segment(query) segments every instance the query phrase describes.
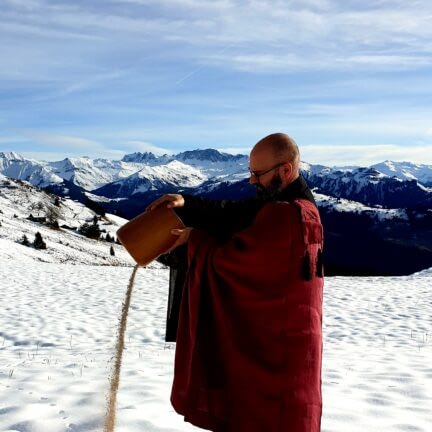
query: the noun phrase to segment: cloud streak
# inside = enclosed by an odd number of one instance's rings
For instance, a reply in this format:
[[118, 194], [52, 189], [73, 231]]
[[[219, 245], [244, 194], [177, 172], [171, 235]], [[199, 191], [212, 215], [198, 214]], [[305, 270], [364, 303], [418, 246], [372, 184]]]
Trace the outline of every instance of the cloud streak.
[[430, 159], [430, 155], [432, 152], [432, 144], [419, 146], [398, 146], [389, 144], [371, 145], [354, 145], [347, 144], [339, 146], [317, 145], [308, 145], [300, 147], [302, 161], [315, 164], [320, 164], [328, 166], [358, 165], [363, 166], [369, 166], [373, 164], [382, 162], [385, 160], [399, 161], [401, 162], [406, 161], [421, 164], [427, 164]]
[[[0, 34], [22, 36], [26, 34], [46, 39], [42, 43], [50, 46], [50, 41], [75, 39], [78, 44], [84, 40], [93, 41], [103, 49], [107, 49], [112, 40], [111, 33], [115, 31], [119, 43], [123, 48], [138, 52], [140, 46], [148, 48], [156, 43], [163, 51], [179, 45], [188, 48], [184, 58], [195, 57], [197, 66], [206, 64], [257, 72], [312, 69], [319, 70], [324, 68], [345, 70], [363, 65], [387, 67], [419, 67], [431, 65], [428, 56], [432, 52], [430, 17], [432, 6], [426, 2], [416, 2], [417, 7], [408, 7], [399, 1], [391, 4], [384, 2], [368, 9], [358, 10], [348, 2], [345, 9], [337, 9], [337, 2], [310, 1], [305, 3], [280, 1], [247, 2], [243, 4], [232, 1], [207, 2], [187, 1], [130, 1], [126, 2], [112, 1], [105, 6], [95, 7], [81, 2], [72, 7], [69, 2], [33, 2], [32, 8], [27, 8], [19, 2], [9, 2], [10, 7], [3, 12], [5, 18], [0, 27]], [[241, 52], [231, 53], [229, 49], [223, 56], [218, 51], [228, 45], [242, 46]], [[119, 14], [119, 5], [133, 6]], [[150, 7], [157, 9], [152, 15], [146, 13]]]

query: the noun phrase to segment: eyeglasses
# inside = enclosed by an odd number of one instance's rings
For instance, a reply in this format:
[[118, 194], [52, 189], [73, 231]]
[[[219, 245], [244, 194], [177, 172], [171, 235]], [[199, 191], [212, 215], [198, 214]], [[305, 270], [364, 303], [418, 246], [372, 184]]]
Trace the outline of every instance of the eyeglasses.
[[250, 175], [256, 178], [258, 181], [259, 183], [259, 178], [264, 175], [277, 168], [286, 164], [288, 162], [282, 162], [265, 171], [260, 172], [254, 171], [253, 171], [249, 168]]

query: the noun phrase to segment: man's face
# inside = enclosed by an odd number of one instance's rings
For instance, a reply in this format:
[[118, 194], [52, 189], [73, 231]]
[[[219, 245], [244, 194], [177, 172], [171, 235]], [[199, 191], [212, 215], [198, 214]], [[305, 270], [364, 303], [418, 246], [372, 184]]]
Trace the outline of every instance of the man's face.
[[270, 199], [276, 196], [279, 192], [282, 184], [282, 180], [280, 176], [278, 171], [276, 171], [273, 176], [270, 180], [266, 185], [259, 183], [255, 183], [257, 197], [264, 199]]
[[282, 179], [280, 176], [280, 165], [274, 159], [271, 153], [267, 151], [258, 149], [254, 149], [251, 153], [250, 158], [250, 168], [251, 174], [250, 179], [250, 183], [256, 187], [257, 195], [258, 197], [266, 199], [274, 197], [280, 191], [282, 183]]

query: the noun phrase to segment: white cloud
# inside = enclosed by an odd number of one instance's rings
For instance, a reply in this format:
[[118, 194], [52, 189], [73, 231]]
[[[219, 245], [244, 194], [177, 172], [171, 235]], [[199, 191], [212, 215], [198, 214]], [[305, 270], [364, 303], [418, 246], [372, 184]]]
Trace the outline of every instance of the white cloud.
[[302, 161], [315, 164], [320, 164], [328, 166], [356, 165], [367, 166], [387, 160], [398, 161], [407, 161], [422, 164], [432, 164], [432, 145], [410, 146], [405, 146], [387, 145], [383, 144], [381, 145], [308, 145], [300, 146], [301, 157]]
[[22, 142], [26, 142], [28, 140], [27, 139], [22, 137], [11, 135], [9, 136], [0, 136], [0, 143], [1, 147], [6, 147], [3, 145], [11, 145]]
[[34, 151], [19, 151], [18, 153], [24, 157], [29, 159], [33, 159], [37, 161], [60, 161], [71, 155], [64, 154], [66, 153], [56, 152]]
[[75, 152], [49, 151], [19, 151], [17, 152], [27, 158], [34, 159], [38, 161], [59, 161], [64, 159], [67, 157], [74, 157], [87, 156], [95, 159], [98, 158], [103, 158], [111, 160], [120, 160], [125, 154], [125, 150], [115, 150], [107, 149], [94, 154], [92, 151], [81, 152], [73, 153]]
[[[23, 8], [9, 9], [0, 29], [0, 35], [14, 34], [22, 40], [21, 45], [34, 45], [34, 40], [21, 38], [23, 34], [32, 34], [36, 39], [48, 37], [42, 41], [47, 46], [54, 46], [58, 41], [71, 39], [69, 44], [74, 44], [73, 37], [100, 40], [100, 48], [107, 53], [122, 46], [139, 55], [144, 47], [156, 48], [152, 55], [157, 57], [165, 52], [172, 53], [172, 47], [177, 47], [175, 56], [193, 62], [193, 66], [212, 65], [252, 72], [261, 72], [291, 70], [344, 70], [361, 66], [402, 67], [420, 67], [431, 64], [428, 59], [432, 51], [430, 17], [432, 10], [431, 3], [417, 1], [415, 7], [398, 2], [392, 5], [387, 2], [366, 2], [361, 11], [355, 9], [355, 4], [347, 2], [342, 9], [336, 2], [318, 0], [298, 1], [250, 1], [243, 3], [226, 0], [217, 1], [175, 0], [149, 1], [129, 0], [112, 2], [103, 8], [84, 4], [74, 6], [69, 3], [41, 4], [30, 13], [23, 13]], [[145, 13], [148, 4], [159, 12], [152, 17]], [[228, 45], [236, 47], [218, 55], [214, 53]], [[75, 50], [72, 61], [80, 61], [79, 51]], [[81, 47], [86, 51], [91, 45]], [[115, 31], [115, 42], [111, 39]], [[82, 45], [82, 40], [75, 43]], [[119, 5], [122, 13], [118, 13]]]
[[36, 142], [45, 147], [57, 148], [61, 148], [67, 151], [71, 150], [76, 151], [88, 150], [95, 151], [105, 150], [105, 147], [100, 143], [96, 141], [74, 136], [60, 134], [43, 131], [27, 130], [21, 130], [20, 134]]

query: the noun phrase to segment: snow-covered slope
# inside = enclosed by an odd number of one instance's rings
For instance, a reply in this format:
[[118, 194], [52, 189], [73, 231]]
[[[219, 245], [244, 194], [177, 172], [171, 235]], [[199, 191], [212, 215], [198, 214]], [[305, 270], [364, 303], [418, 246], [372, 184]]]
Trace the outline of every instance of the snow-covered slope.
[[318, 188], [320, 192], [333, 196], [358, 201], [370, 205], [381, 205], [391, 208], [396, 208], [407, 207], [414, 208], [418, 207], [427, 208], [432, 208], [432, 188], [424, 186], [416, 180], [401, 179], [397, 177], [391, 177], [373, 168], [358, 168], [350, 170], [340, 170], [324, 168], [320, 169], [309, 168], [303, 172], [310, 186]]
[[416, 277], [431, 277], [432, 279], [432, 266], [431, 268], [425, 269], [419, 272], [414, 273], [413, 276]]
[[122, 180], [119, 180], [94, 191], [96, 194], [113, 198], [129, 197], [135, 194], [149, 191], [162, 190], [168, 188], [175, 188], [196, 187], [206, 180], [206, 176], [199, 170], [189, 165], [174, 160], [164, 165], [144, 166], [141, 170]]
[[[59, 264], [34, 262], [18, 254], [9, 259], [0, 246], [0, 297], [5, 300], [0, 309], [0, 430], [13, 432], [102, 432], [118, 322], [128, 282], [132, 269], [123, 267]], [[432, 341], [430, 329], [432, 312], [430, 297], [431, 276], [409, 276], [405, 277], [335, 277], [326, 279], [323, 310], [323, 360], [322, 381], [323, 401], [322, 432], [429, 432], [432, 421], [432, 375], [431, 371]], [[151, 268], [139, 268], [135, 282], [127, 324], [116, 415], [116, 432], [199, 432], [174, 411], [169, 400], [173, 376], [175, 345], [164, 342], [169, 276], [169, 271], [156, 265]]]
[[[105, 265], [132, 265], [133, 261], [121, 245], [116, 244], [102, 240], [91, 240], [77, 233], [77, 229], [85, 222], [92, 223], [95, 213], [80, 203], [64, 198], [60, 199], [41, 190], [25, 182], [13, 180], [0, 174], [0, 248], [5, 256], [12, 257], [25, 257], [38, 261], [58, 263], [79, 263]], [[98, 224], [103, 232], [101, 237], [105, 238], [108, 233], [114, 238], [117, 229], [127, 221], [116, 216], [107, 214], [99, 220]], [[40, 232], [47, 245], [47, 250], [40, 250], [20, 244], [24, 234], [31, 243], [34, 239], [36, 232]], [[46, 217], [56, 219], [60, 227], [58, 230], [50, 228], [42, 219]], [[114, 248], [115, 256], [110, 255], [110, 246]], [[34, 220], [28, 219], [31, 214]]]
[[331, 209], [337, 212], [341, 212], [367, 215], [381, 221], [398, 219], [401, 220], [408, 221], [408, 216], [405, 209], [390, 209], [368, 206], [358, 202], [341, 198], [337, 198], [327, 195], [318, 193], [314, 191], [314, 197], [319, 208], [326, 209]]
[[51, 170], [35, 160], [29, 160], [14, 152], [9, 152], [7, 153], [0, 153], [0, 173], [6, 176], [16, 179], [25, 180], [38, 187], [45, 187], [51, 184], [61, 183], [63, 179]]
[[134, 163], [126, 163], [119, 161], [112, 161], [105, 159], [91, 159], [87, 157], [79, 158], [67, 158], [59, 162], [50, 162], [46, 165], [51, 168], [56, 174], [64, 179], [71, 181], [77, 185], [88, 191], [94, 190], [107, 184], [129, 176], [136, 172], [142, 168], [142, 164]]
[[416, 180], [420, 183], [426, 186], [432, 186], [432, 165], [416, 164], [409, 162], [395, 162], [387, 160], [383, 162], [370, 167], [390, 177], [396, 177], [402, 180]]

